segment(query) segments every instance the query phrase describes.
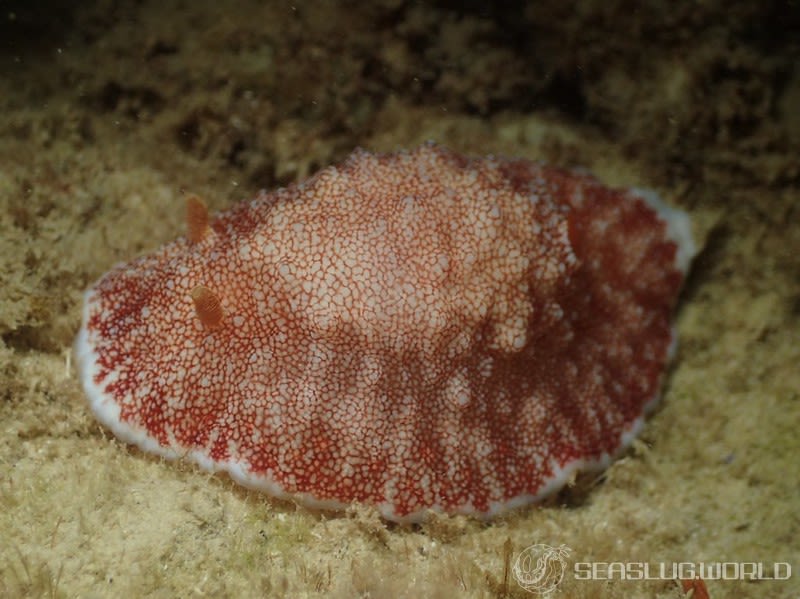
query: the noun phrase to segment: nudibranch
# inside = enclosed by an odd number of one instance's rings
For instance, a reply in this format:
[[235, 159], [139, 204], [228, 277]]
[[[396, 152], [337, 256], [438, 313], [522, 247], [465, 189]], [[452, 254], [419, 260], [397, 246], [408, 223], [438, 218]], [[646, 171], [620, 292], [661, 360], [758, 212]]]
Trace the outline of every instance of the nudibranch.
[[186, 458], [209, 470], [224, 471], [240, 484], [316, 508], [341, 508], [355, 502], [375, 506], [387, 520], [420, 521], [430, 510], [488, 517], [541, 498], [564, 485], [576, 470], [605, 467], [632, 441], [657, 398], [675, 342], [672, 320], [679, 292], [694, 252], [688, 216], [646, 191], [607, 188], [591, 176], [525, 160], [495, 157], [469, 158], [430, 143], [414, 150], [380, 155], [357, 149], [343, 164], [326, 168], [305, 181], [257, 197], [211, 218], [202, 200], [188, 199], [186, 235], [148, 255], [113, 268], [86, 292], [82, 325], [75, 344], [82, 383], [95, 416], [120, 439], [167, 458]]

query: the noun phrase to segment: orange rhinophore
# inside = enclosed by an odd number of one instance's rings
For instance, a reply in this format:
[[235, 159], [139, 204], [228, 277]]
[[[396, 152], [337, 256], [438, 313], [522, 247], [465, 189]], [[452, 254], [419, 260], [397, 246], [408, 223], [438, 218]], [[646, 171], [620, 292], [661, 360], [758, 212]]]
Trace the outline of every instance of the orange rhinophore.
[[207, 328], [215, 328], [221, 323], [223, 316], [223, 312], [220, 299], [216, 294], [206, 287], [202, 286], [198, 286], [191, 290], [191, 297], [194, 303], [197, 316], [203, 325]]
[[192, 244], [197, 243], [204, 239], [210, 232], [209, 217], [208, 209], [204, 201], [196, 195], [191, 195], [187, 198], [186, 205], [186, 209], [187, 237]]

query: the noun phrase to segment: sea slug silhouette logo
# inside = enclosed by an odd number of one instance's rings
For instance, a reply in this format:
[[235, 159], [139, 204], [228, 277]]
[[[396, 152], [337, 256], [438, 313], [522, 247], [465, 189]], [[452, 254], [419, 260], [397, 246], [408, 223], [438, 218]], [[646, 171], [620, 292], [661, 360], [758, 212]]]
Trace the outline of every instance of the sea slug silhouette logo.
[[563, 577], [565, 569], [565, 559], [571, 551], [567, 546], [562, 545], [556, 548], [545, 544], [537, 544], [524, 549], [517, 558], [512, 569], [515, 578], [523, 589], [543, 595], [551, 594], [560, 583]]

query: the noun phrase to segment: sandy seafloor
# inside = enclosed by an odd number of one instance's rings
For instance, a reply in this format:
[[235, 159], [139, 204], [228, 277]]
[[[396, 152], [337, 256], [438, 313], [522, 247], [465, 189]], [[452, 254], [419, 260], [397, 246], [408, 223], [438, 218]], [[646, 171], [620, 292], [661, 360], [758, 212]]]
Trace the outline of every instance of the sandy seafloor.
[[[487, 3], [179, 2], [1, 2], [0, 20], [0, 597], [534, 597], [508, 576], [505, 565], [530, 544], [568, 545], [573, 562], [783, 562], [793, 566], [793, 578], [782, 581], [707, 581], [710, 597], [800, 597], [800, 19], [796, 2], [554, 2], [518, 3], [490, 9]], [[341, 160], [357, 145], [380, 151], [412, 146], [428, 138], [471, 154], [500, 153], [589, 168], [609, 183], [653, 188], [692, 215], [701, 247], [676, 316], [681, 346], [665, 387], [663, 401], [634, 447], [605, 473], [540, 505], [485, 523], [462, 517], [440, 517], [419, 526], [386, 525], [369, 508], [322, 514], [237, 488], [229, 479], [147, 456], [120, 443], [98, 425], [87, 407], [69, 354], [85, 287], [116, 263], [147, 252], [182, 233], [184, 193], [199, 193], [215, 211]], [[682, 597], [674, 581], [575, 580], [569, 569], [555, 597]]]

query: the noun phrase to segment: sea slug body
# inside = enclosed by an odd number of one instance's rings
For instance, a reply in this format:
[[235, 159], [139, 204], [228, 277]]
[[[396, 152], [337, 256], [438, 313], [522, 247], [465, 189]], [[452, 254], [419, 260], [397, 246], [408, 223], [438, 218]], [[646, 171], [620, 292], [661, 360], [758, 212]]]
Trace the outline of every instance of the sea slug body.
[[657, 399], [675, 339], [671, 322], [680, 289], [694, 252], [688, 217], [648, 192], [607, 188], [592, 177], [520, 159], [464, 157], [432, 143], [413, 150], [383, 155], [356, 150], [342, 165], [326, 168], [306, 181], [254, 198], [212, 218], [199, 200], [188, 200], [186, 235], [151, 254], [114, 268], [87, 291], [76, 351], [83, 385], [95, 416], [121, 439], [164, 457], [186, 457], [207, 469], [226, 471], [239, 483], [314, 507], [340, 508], [354, 502], [374, 505], [388, 520], [417, 521], [431, 510], [488, 517], [540, 498], [562, 486], [576, 469], [603, 468], [637, 435], [647, 411]]

